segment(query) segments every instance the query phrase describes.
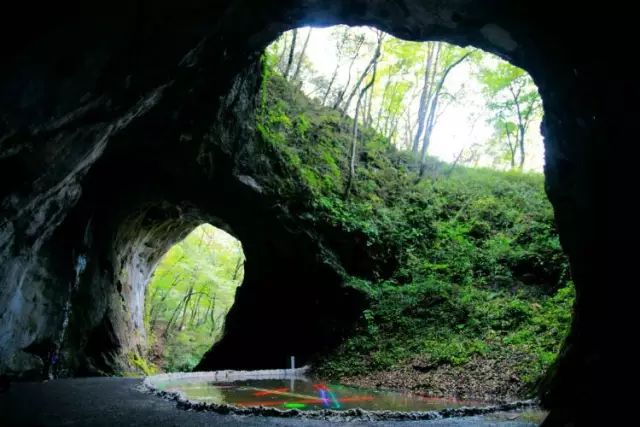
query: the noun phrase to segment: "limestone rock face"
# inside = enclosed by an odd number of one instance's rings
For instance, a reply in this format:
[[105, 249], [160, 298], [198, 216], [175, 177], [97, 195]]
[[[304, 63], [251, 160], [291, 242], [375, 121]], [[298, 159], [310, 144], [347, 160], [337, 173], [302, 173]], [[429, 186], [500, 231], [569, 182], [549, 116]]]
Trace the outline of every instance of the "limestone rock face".
[[[569, 256], [578, 295], [573, 330], [545, 388], [544, 401], [559, 418], [571, 419], [579, 408], [587, 408], [603, 378], [613, 322], [608, 314], [613, 299], [601, 296], [599, 289], [615, 289], [606, 265], [607, 233], [614, 229], [601, 216], [598, 184], [609, 171], [601, 169], [606, 135], [623, 135], [604, 126], [630, 114], [609, 91], [612, 87], [602, 48], [619, 35], [595, 33], [596, 22], [606, 19], [588, 5], [566, 11], [547, 2], [387, 0], [269, 2], [250, 0], [196, 1], [90, 2], [82, 6], [63, 1], [43, 7], [36, 18], [25, 10], [15, 12], [15, 22], [22, 30], [3, 28], [0, 79], [0, 372], [26, 377], [47, 370], [54, 353], [61, 355], [54, 368], [60, 374], [78, 375], [126, 369], [127, 355], [144, 345], [142, 314], [144, 287], [162, 253], [203, 220], [227, 229], [242, 240], [248, 260], [246, 279], [229, 319], [227, 336], [216, 356], [204, 359], [203, 369], [233, 362], [244, 367], [270, 367], [288, 353], [287, 338], [267, 338], [265, 315], [278, 322], [302, 312], [319, 313], [331, 306], [337, 314], [331, 328], [313, 327], [323, 346], [350, 317], [360, 297], [343, 293], [335, 267], [325, 263], [316, 239], [307, 230], [297, 229], [284, 206], [273, 206], [261, 190], [269, 178], [269, 166], [254, 148], [252, 121], [259, 84], [258, 54], [285, 29], [308, 23], [374, 25], [399, 37], [473, 45], [498, 54], [527, 70], [534, 77], [545, 103], [546, 189], [554, 207], [563, 245]], [[288, 294], [304, 285], [308, 285], [297, 306]], [[638, 83], [619, 75], [620, 87], [638, 88]], [[302, 338], [304, 351], [318, 350], [313, 341]], [[264, 366], [249, 366], [256, 355], [264, 355]]]

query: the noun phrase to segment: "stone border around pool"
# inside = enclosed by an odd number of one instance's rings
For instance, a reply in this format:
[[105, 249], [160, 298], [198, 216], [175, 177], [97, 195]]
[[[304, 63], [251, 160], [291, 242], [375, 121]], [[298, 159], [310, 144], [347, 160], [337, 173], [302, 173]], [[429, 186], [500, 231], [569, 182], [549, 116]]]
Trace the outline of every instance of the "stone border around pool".
[[428, 420], [482, 415], [496, 412], [538, 407], [537, 401], [531, 400], [525, 400], [488, 406], [451, 408], [435, 411], [396, 411], [366, 410], [358, 408], [345, 410], [330, 410], [332, 409], [303, 411], [295, 409], [282, 409], [261, 406], [248, 408], [225, 404], [195, 402], [188, 400], [182, 392], [167, 392], [156, 387], [154, 383], [161, 381], [207, 377], [219, 382], [253, 379], [279, 379], [304, 378], [310, 367], [304, 367], [292, 370], [288, 369], [247, 371], [221, 371], [161, 374], [145, 378], [142, 385], [144, 390], [166, 399], [176, 401], [178, 408], [186, 410], [199, 411], [209, 411], [221, 414], [266, 416], [344, 421], [356, 420], [377, 421]]

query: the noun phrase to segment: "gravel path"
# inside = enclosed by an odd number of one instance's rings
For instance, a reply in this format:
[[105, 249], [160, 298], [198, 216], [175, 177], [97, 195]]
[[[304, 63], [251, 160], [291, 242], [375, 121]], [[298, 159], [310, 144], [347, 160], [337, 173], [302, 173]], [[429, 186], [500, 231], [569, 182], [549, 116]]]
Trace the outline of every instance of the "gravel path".
[[[335, 426], [339, 422], [317, 421], [248, 416], [231, 416], [212, 413], [192, 412], [178, 409], [173, 402], [139, 391], [141, 379], [131, 378], [102, 378], [61, 379], [44, 383], [14, 383], [8, 391], [0, 395], [0, 426], [152, 426], [156, 427], [169, 426], [315, 426]], [[533, 427], [536, 423], [521, 421], [518, 413], [496, 415], [431, 421], [409, 422], [351, 422], [350, 425], [365, 425], [407, 427], [417, 426], [466, 427], [474, 426], [485, 427], [495, 426], [504, 427]]]

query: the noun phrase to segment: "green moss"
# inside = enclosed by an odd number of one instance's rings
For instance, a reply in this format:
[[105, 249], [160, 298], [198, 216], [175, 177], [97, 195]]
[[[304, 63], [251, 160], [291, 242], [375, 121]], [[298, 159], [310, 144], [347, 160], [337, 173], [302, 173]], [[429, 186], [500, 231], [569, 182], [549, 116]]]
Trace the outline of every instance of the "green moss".
[[159, 370], [155, 365], [148, 361], [136, 352], [131, 352], [127, 354], [127, 361], [129, 366], [135, 370], [133, 372], [125, 372], [123, 376], [138, 376], [139, 372], [146, 376], [158, 374]]

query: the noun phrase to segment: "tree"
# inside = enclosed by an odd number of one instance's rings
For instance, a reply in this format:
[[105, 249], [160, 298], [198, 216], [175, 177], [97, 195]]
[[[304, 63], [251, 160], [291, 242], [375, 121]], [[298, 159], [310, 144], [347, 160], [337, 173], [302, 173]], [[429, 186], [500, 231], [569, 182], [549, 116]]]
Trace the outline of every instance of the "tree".
[[415, 134], [412, 147], [412, 152], [417, 154], [419, 147], [420, 140], [424, 130], [425, 121], [427, 116], [427, 110], [429, 106], [429, 102], [433, 88], [433, 81], [440, 51], [441, 45], [440, 43], [426, 44], [427, 51], [425, 68], [424, 69], [424, 80], [419, 103], [418, 116]]
[[336, 53], [337, 51], [336, 65], [332, 74], [331, 78], [328, 83], [326, 90], [323, 97], [321, 101], [322, 105], [325, 105], [328, 98], [330, 94], [339, 72], [343, 55], [344, 57], [345, 47], [349, 38], [349, 31], [348, 27], [338, 27], [336, 30], [332, 31], [332, 36], [336, 41]]
[[[350, 167], [344, 196], [345, 200], [349, 198], [355, 175], [355, 162], [357, 150], [358, 128], [358, 122], [361, 103], [363, 98], [368, 90], [374, 85], [376, 76], [375, 72], [374, 72], [371, 79], [361, 90], [357, 99], [356, 104], [352, 130], [352, 144], [350, 152]], [[377, 31], [378, 41], [375, 53], [367, 68], [370, 69], [380, 56], [383, 37], [383, 32]]]
[[342, 89], [338, 91], [334, 104], [334, 108], [339, 108], [345, 94], [349, 87], [351, 80], [353, 67], [365, 42], [365, 34], [357, 34], [352, 31], [354, 30], [349, 29], [346, 34], [345, 43], [343, 46], [343, 50], [351, 57], [347, 74], [347, 81]]
[[297, 82], [300, 74], [301, 66], [303, 63], [305, 58], [305, 54], [309, 41], [312, 32], [312, 28], [310, 27], [308, 31], [307, 36], [303, 45], [303, 47], [299, 55], [299, 57], [297, 65], [294, 73], [292, 79], [293, 82]]
[[362, 99], [366, 92], [370, 89], [374, 82], [374, 78], [372, 78], [370, 82], [361, 90], [358, 98], [356, 104], [356, 108], [353, 122], [352, 133], [352, 144], [350, 152], [350, 166], [348, 178], [344, 198], [347, 200], [350, 194], [354, 179], [355, 175], [355, 162], [357, 150], [358, 128], [358, 118]]
[[426, 164], [426, 157], [432, 134], [435, 123], [436, 114], [436, 110], [438, 106], [438, 102], [442, 89], [447, 77], [452, 70], [470, 56], [470, 52], [467, 52], [459, 58], [450, 63], [444, 69], [434, 90], [429, 108], [429, 114], [426, 125], [422, 146], [419, 176], [422, 177], [424, 173]]
[[353, 98], [357, 92], [360, 86], [365, 78], [369, 73], [376, 65], [381, 55], [381, 51], [382, 43], [384, 38], [384, 34], [381, 30], [376, 30], [377, 42], [376, 48], [369, 62], [365, 68], [356, 82], [344, 104], [340, 107], [339, 102], [333, 107], [338, 108], [342, 108], [343, 114], [346, 114], [349, 108], [351, 102]]
[[[420, 151], [419, 165], [419, 177], [422, 177], [425, 171], [426, 159], [432, 136], [437, 120], [440, 115], [438, 111], [442, 109], [443, 90], [447, 78], [450, 72], [469, 57], [472, 52], [447, 44], [438, 42], [434, 43], [426, 43], [425, 50], [425, 63], [422, 73], [422, 87], [418, 104], [418, 110], [411, 148], [412, 152], [417, 155]], [[449, 101], [455, 100], [455, 96], [449, 95]]]
[[[272, 54], [278, 58], [277, 63], [278, 70], [284, 75], [284, 70], [286, 66], [286, 60], [288, 49], [288, 33], [285, 32], [275, 43], [270, 46], [270, 50]], [[280, 45], [282, 45], [282, 49], [280, 51]]]
[[[329, 40], [336, 45], [337, 55], [335, 66], [332, 70], [322, 71], [324, 67], [312, 68], [317, 59], [306, 48], [310, 35], [308, 31], [303, 47], [295, 48], [297, 37], [294, 31], [287, 32], [270, 47], [274, 57], [279, 54], [282, 74], [300, 88], [300, 81], [305, 80], [304, 90], [307, 96], [317, 98], [320, 103], [341, 110], [342, 115], [352, 115], [358, 109], [358, 125], [372, 128], [391, 144], [413, 152], [419, 177], [423, 175], [433, 136], [442, 117], [449, 114], [448, 109], [451, 105], [471, 102], [473, 108], [482, 109], [473, 99], [464, 99], [468, 90], [474, 91], [474, 85], [459, 84], [459, 88], [450, 82], [454, 69], [467, 60], [477, 66], [474, 76], [481, 82], [483, 98], [491, 114], [494, 131], [493, 138], [475, 142], [494, 151], [497, 159], [513, 168], [523, 168], [527, 153], [528, 130], [540, 111], [540, 101], [532, 82], [522, 71], [507, 64], [502, 64], [477, 50], [471, 50], [439, 42], [412, 42], [384, 36], [379, 30], [339, 26], [331, 30]], [[368, 82], [373, 82], [360, 101], [359, 109], [354, 106], [362, 93], [362, 88]], [[287, 57], [291, 59], [294, 49], [296, 59], [287, 71]], [[468, 156], [466, 151], [457, 157], [458, 163], [464, 163]], [[484, 162], [490, 155], [486, 151], [481, 157]], [[378, 43], [370, 36], [375, 33]]]
[[492, 114], [489, 122], [494, 126], [494, 136], [499, 145], [506, 151], [511, 167], [522, 171], [526, 157], [525, 138], [530, 125], [534, 118], [541, 115], [542, 105], [540, 97], [533, 81], [523, 70], [510, 64], [502, 62], [491, 66], [481, 66], [478, 75], [483, 88], [483, 92], [487, 100], [486, 105]]
[[367, 115], [368, 121], [373, 126], [373, 120], [368, 118], [371, 114], [371, 108], [375, 98], [378, 109], [375, 125], [376, 130], [386, 136], [390, 142], [395, 143], [400, 123], [400, 119], [415, 101], [414, 79], [417, 67], [423, 62], [423, 43], [405, 41], [393, 38], [385, 38], [383, 45], [383, 52], [379, 62], [379, 78], [375, 81], [382, 83], [381, 93], [375, 86], [370, 92]]
[[293, 63], [297, 37], [297, 29], [292, 30], [292, 39], [291, 44], [289, 50], [288, 60], [283, 74], [286, 80], [287, 78], [288, 80], [290, 70]]

